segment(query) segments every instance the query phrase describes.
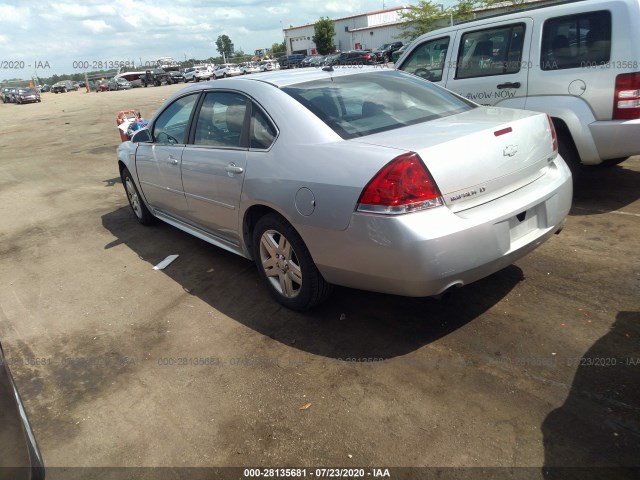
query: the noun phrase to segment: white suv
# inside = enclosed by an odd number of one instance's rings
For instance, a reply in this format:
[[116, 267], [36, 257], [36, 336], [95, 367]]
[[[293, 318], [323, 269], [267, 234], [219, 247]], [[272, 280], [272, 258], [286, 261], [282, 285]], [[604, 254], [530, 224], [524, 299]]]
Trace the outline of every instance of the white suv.
[[202, 80], [207, 80], [211, 79], [211, 73], [209, 69], [205, 66], [196, 66], [192, 67], [186, 68], [184, 72], [185, 82], [193, 81], [198, 82]]
[[221, 64], [216, 67], [213, 72], [215, 79], [228, 77], [233, 76], [241, 75], [242, 73], [241, 69], [235, 64], [227, 63], [225, 64]]
[[396, 67], [427, 79], [480, 104], [540, 111], [550, 115], [556, 128], [561, 155], [574, 170], [580, 164], [618, 163], [630, 156], [640, 153], [640, 3], [636, 0], [584, 0], [523, 10], [513, 13], [480, 19], [433, 31], [419, 37], [396, 62]]

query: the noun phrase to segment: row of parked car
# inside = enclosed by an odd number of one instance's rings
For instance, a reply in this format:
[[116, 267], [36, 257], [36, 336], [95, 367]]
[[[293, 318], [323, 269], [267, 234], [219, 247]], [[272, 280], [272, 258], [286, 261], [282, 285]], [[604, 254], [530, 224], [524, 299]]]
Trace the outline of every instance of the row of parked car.
[[325, 55], [313, 55], [295, 54], [283, 56], [278, 61], [281, 69], [308, 67], [315, 67], [329, 65], [370, 65], [389, 62], [393, 61], [393, 54], [404, 46], [402, 42], [394, 42], [383, 45], [374, 51], [366, 50], [352, 50]]
[[224, 63], [213, 67], [205, 65], [197, 65], [193, 67], [186, 68], [184, 71], [184, 77], [186, 82], [192, 81], [196, 82], [249, 74], [275, 70], [280, 69], [279, 63], [275, 60], [266, 60], [262, 61], [246, 62], [237, 64], [231, 63]]
[[41, 96], [37, 89], [32, 87], [3, 87], [0, 91], [3, 103], [13, 103], [20, 104], [41, 102]]

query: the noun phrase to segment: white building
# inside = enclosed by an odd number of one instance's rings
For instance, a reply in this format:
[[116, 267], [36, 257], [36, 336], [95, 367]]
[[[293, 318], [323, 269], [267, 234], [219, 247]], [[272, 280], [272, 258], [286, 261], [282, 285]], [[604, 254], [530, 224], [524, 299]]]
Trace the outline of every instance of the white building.
[[[355, 49], [374, 49], [386, 43], [397, 41], [407, 42], [401, 36], [403, 32], [402, 26], [401, 12], [411, 10], [411, 6], [402, 6], [336, 19], [334, 21], [335, 36], [334, 41], [337, 50], [344, 51]], [[317, 54], [316, 47], [312, 39], [315, 33], [313, 23], [301, 26], [285, 28], [284, 33], [288, 53]], [[519, 7], [510, 2], [502, 2], [474, 12], [473, 17], [478, 18], [485, 16], [506, 13]], [[560, 0], [523, 0], [528, 7], [540, 6], [549, 3], [558, 3]], [[436, 23], [439, 27], [448, 26], [452, 20], [444, 18]]]
[[[363, 14], [340, 18], [334, 20], [334, 27], [336, 34], [334, 38], [334, 42], [337, 50], [344, 51], [355, 49], [374, 49], [386, 43], [401, 41], [402, 28], [401, 11], [408, 11], [410, 7], [395, 7]], [[312, 39], [314, 35], [314, 23], [301, 26], [285, 28], [284, 31], [288, 54], [296, 53], [311, 54], [317, 54], [316, 47]]]

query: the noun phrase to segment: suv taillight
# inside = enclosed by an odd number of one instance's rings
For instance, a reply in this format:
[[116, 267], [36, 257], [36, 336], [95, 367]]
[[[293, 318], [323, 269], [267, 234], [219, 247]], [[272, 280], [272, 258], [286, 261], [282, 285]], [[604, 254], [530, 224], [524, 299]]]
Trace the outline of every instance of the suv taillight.
[[553, 156], [554, 160], [558, 155], [558, 143], [557, 134], [552, 120], [551, 117], [547, 114], [548, 123], [549, 123], [552, 142]]
[[613, 120], [617, 120], [640, 119], [640, 73], [629, 73], [627, 74], [621, 74], [616, 77], [613, 116]]
[[362, 212], [385, 214], [402, 214], [444, 205], [441, 193], [434, 180], [417, 153], [411, 152], [396, 157], [379, 171], [365, 187], [358, 201], [357, 211]]

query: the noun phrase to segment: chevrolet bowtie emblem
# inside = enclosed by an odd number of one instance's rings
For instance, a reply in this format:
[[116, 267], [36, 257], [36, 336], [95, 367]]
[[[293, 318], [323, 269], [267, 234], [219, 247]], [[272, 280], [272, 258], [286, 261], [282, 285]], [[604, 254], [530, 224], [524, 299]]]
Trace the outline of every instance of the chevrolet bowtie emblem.
[[515, 155], [517, 153], [518, 149], [517, 145], [508, 145], [510, 146], [506, 146], [503, 151], [503, 156], [507, 156], [511, 157]]

